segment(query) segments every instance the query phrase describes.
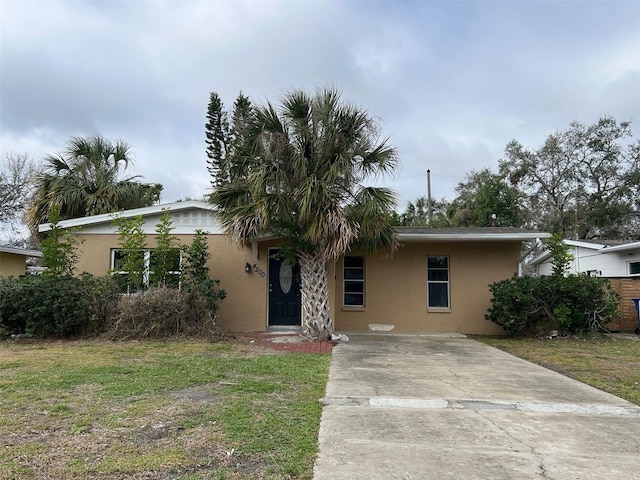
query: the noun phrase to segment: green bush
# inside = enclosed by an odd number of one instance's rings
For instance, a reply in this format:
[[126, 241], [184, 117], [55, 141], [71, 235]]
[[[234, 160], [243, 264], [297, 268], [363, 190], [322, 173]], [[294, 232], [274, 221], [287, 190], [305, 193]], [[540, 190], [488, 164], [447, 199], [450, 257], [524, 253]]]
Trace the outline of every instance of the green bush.
[[493, 294], [490, 309], [484, 317], [513, 333], [535, 329], [545, 330], [555, 328], [564, 334], [575, 334], [587, 331], [604, 331], [606, 325], [619, 316], [619, 298], [607, 279], [577, 275], [564, 276], [555, 275], [550, 277], [516, 277], [491, 284], [490, 289]]
[[215, 280], [210, 278], [207, 264], [210, 258], [210, 253], [208, 249], [206, 233], [198, 228], [191, 244], [183, 247], [184, 256], [181, 270], [182, 278], [182, 288], [187, 292], [191, 294], [191, 301], [199, 302], [204, 301], [209, 313], [210, 320], [215, 320], [216, 313], [219, 308], [220, 304], [226, 297], [226, 291], [220, 287], [220, 280]]
[[103, 329], [118, 288], [111, 277], [95, 277], [88, 275], [73, 277], [69, 275], [49, 276], [42, 275], [3, 279], [0, 283], [0, 327], [8, 334], [31, 334], [38, 337], [66, 337], [83, 334], [96, 333]]

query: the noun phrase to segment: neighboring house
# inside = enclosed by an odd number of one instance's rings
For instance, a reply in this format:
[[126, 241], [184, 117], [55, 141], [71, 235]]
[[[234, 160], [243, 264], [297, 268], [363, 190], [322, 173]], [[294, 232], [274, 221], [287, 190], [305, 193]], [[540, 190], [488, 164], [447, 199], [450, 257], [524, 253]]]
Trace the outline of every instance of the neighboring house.
[[8, 277], [12, 276], [17, 277], [25, 274], [27, 270], [27, 266], [26, 261], [28, 257], [42, 257], [42, 252], [35, 250], [0, 246], [0, 277]]
[[[597, 241], [575, 240], [563, 240], [563, 243], [569, 247], [569, 251], [573, 258], [568, 266], [567, 273], [572, 274], [584, 273], [593, 276], [600, 276], [610, 278], [640, 277], [640, 241]], [[551, 255], [549, 251], [546, 251], [529, 262], [529, 266], [533, 267], [536, 275], [551, 275], [552, 271]]]
[[[592, 276], [604, 277], [610, 279], [613, 287], [621, 295], [621, 320], [608, 327], [613, 330], [633, 330], [637, 324], [637, 313], [631, 298], [640, 298], [640, 241], [612, 241], [562, 240], [568, 247], [573, 258], [568, 266], [567, 273], [572, 274], [586, 274]], [[546, 251], [532, 260], [528, 264], [533, 269], [535, 275], [550, 275], [552, 271], [551, 256], [550, 252]]]
[[[328, 265], [331, 310], [335, 331], [392, 330], [396, 332], [459, 332], [473, 334], [504, 334], [502, 328], [484, 319], [491, 297], [488, 284], [513, 276], [519, 269], [522, 241], [549, 238], [548, 234], [508, 228], [469, 228], [431, 229], [420, 227], [397, 227], [401, 246], [392, 258], [378, 255], [362, 255], [355, 251]], [[266, 238], [255, 241], [245, 249], [231, 243], [217, 222], [211, 205], [203, 202], [186, 201], [120, 212], [121, 217], [143, 216], [149, 250], [155, 246], [156, 226], [164, 212], [170, 212], [174, 227], [173, 233], [183, 245], [190, 243], [196, 229], [206, 230], [211, 258], [209, 266], [212, 278], [219, 279], [227, 294], [218, 313], [219, 324], [223, 329], [240, 332], [301, 325], [299, 269], [276, 256], [280, 243], [277, 238]], [[83, 240], [79, 247], [78, 271], [101, 275], [118, 269], [120, 246], [112, 214], [60, 221], [61, 228], [81, 227], [76, 234]], [[46, 232], [50, 225], [40, 225], [40, 232]], [[149, 254], [147, 258], [152, 270], [153, 257]]]

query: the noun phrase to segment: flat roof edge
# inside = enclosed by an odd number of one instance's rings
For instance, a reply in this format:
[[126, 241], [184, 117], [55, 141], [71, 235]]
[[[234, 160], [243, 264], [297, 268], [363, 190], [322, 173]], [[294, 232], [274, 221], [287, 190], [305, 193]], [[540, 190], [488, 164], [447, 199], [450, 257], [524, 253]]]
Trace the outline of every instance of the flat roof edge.
[[417, 234], [407, 234], [399, 233], [398, 237], [401, 241], [412, 242], [447, 241], [522, 241], [539, 239], [550, 238], [551, 234], [542, 232], [540, 233], [458, 233], [446, 234], [442, 233], [436, 234], [423, 233]]

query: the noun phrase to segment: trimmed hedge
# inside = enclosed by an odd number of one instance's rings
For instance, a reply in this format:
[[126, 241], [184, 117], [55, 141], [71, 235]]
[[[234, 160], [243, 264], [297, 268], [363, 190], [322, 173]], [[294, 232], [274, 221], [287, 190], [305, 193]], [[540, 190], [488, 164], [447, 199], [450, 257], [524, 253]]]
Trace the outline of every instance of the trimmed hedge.
[[502, 326], [506, 330], [515, 333], [526, 330], [554, 328], [565, 334], [576, 334], [588, 331], [606, 331], [605, 325], [619, 317], [619, 296], [612, 288], [608, 279], [578, 275], [563, 276], [555, 275], [548, 277], [516, 277], [494, 283], [489, 286], [493, 296], [490, 309], [484, 318]]

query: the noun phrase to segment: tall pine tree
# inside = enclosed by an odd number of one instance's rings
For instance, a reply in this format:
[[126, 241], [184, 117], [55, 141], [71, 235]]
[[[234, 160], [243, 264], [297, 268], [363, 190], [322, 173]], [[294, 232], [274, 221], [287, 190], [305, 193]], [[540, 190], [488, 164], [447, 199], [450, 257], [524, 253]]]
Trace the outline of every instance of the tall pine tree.
[[[207, 114], [207, 122], [205, 126], [208, 162], [208, 170], [212, 177], [211, 183], [214, 188], [231, 181], [232, 177], [242, 174], [241, 159], [247, 156], [251, 153], [246, 150], [247, 140], [250, 134], [250, 129], [254, 115], [254, 110], [249, 98], [240, 92], [234, 104], [230, 125], [228, 115], [218, 94], [211, 91]], [[234, 157], [234, 165], [230, 163], [228, 159]]]
[[226, 166], [227, 145], [229, 138], [229, 126], [226, 113], [219, 95], [215, 92], [211, 92], [207, 113], [207, 122], [205, 125], [207, 161], [207, 168], [212, 177], [212, 185], [214, 188], [224, 179], [228, 177], [228, 170]]

